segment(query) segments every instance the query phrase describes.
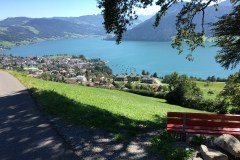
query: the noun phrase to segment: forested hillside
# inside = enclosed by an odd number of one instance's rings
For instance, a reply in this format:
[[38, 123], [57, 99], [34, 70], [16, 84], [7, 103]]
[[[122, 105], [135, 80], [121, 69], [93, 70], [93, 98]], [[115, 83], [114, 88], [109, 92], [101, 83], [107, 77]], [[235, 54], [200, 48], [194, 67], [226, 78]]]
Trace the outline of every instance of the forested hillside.
[[[124, 34], [123, 39], [124, 40], [155, 41], [170, 41], [176, 34], [175, 21], [176, 23], [176, 15], [177, 15], [184, 4], [185, 3], [179, 3], [179, 4], [171, 8], [168, 12], [162, 19], [159, 26], [156, 28], [153, 27], [155, 20], [155, 16], [135, 27]], [[222, 16], [224, 14], [229, 13], [231, 9], [231, 5], [228, 0], [224, 2], [220, 3], [218, 7], [217, 5], [218, 11], [215, 10], [217, 9], [213, 6], [208, 7], [205, 11], [205, 24], [206, 36], [209, 37], [211, 36], [211, 28], [209, 24], [209, 23], [218, 21], [218, 17]], [[195, 17], [194, 21], [200, 24], [202, 20], [202, 16], [199, 15]], [[201, 25], [198, 25], [198, 29], [200, 30]]]
[[103, 20], [101, 15], [92, 15], [90, 16], [75, 17], [65, 18], [30, 18], [24, 17], [8, 18], [0, 22], [0, 48], [9, 48], [16, 45], [26, 44], [35, 42], [46, 39], [53, 38], [51, 39], [61, 38], [76, 37], [94, 35], [104, 35], [105, 31], [102, 25]]

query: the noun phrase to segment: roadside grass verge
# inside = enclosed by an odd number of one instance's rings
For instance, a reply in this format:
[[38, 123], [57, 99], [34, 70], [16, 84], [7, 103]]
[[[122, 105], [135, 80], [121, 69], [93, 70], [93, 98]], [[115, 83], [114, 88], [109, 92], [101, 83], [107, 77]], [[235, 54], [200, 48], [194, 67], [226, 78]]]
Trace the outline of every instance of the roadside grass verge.
[[44, 111], [52, 115], [54, 115], [68, 122], [76, 124], [82, 124], [87, 126], [101, 128], [116, 134], [133, 135], [143, 132], [149, 129], [160, 129], [166, 127], [165, 120], [167, 112], [173, 111], [178, 112], [203, 112], [197, 110], [180, 107], [181, 106], [167, 104], [165, 100], [156, 98], [146, 97], [122, 91], [74, 85], [45, 81], [29, 77], [25, 74], [13, 71], [9, 72], [20, 80], [31, 92]]

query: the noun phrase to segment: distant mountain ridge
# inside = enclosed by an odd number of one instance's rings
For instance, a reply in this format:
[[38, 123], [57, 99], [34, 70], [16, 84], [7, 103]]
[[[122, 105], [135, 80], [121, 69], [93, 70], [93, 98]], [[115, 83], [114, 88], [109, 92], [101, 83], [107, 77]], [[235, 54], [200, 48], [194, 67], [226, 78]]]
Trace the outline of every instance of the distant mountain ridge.
[[[14, 46], [38, 42], [44, 40], [48, 39], [71, 38], [86, 36], [98, 35], [100, 36], [107, 35], [103, 25], [104, 20], [102, 15], [85, 15], [87, 16], [73, 17], [64, 17], [42, 18], [36, 18], [20, 17], [8, 18], [0, 21], [0, 48], [10, 48]], [[176, 35], [175, 23], [177, 14], [185, 3], [180, 3], [176, 5], [168, 10], [168, 14], [163, 17], [161, 21], [159, 26], [155, 29], [153, 26], [155, 19], [155, 15], [147, 20], [148, 16], [140, 16], [138, 20], [134, 22], [134, 25], [130, 26], [128, 31], [123, 35], [123, 40], [151, 41], [170, 41], [172, 37]], [[218, 9], [220, 10], [216, 13], [214, 6], [208, 7], [205, 12], [205, 23], [216, 22], [218, 18], [224, 14], [229, 13], [232, 5], [229, 0], [219, 3]], [[211, 36], [210, 28], [209, 25], [205, 25], [206, 36]], [[197, 15], [193, 21], [200, 23], [201, 21], [201, 16]], [[200, 30], [200, 24], [197, 29]]]
[[[176, 21], [176, 15], [177, 15], [184, 4], [184, 2], [180, 3], [169, 9], [168, 13], [163, 17], [161, 21], [159, 26], [156, 28], [153, 27], [155, 20], [155, 16], [149, 19], [130, 30], [123, 34], [123, 40], [127, 40], [148, 41], [170, 41], [172, 38], [177, 33], [175, 25]], [[205, 11], [205, 26], [206, 36], [211, 36], [211, 29], [208, 23], [215, 22], [217, 21], [219, 17], [231, 11], [231, 4], [229, 1], [225, 1], [221, 3], [220, 3], [218, 7], [219, 12], [218, 10], [217, 12], [214, 6], [209, 6]], [[200, 15], [197, 15], [194, 20], [194, 22], [196, 22], [200, 24], [201, 20], [202, 19]], [[197, 30], [201, 30], [201, 25], [200, 25], [198, 25]]]
[[[103, 25], [104, 20], [102, 15], [98, 14], [99, 15], [88, 15], [77, 17], [64, 17], [42, 18], [38, 18], [18, 17], [8, 18], [0, 21], [0, 48], [10, 48], [14, 46], [38, 42], [47, 39], [71, 38], [86, 36], [90, 36], [94, 35], [101, 36], [107, 35]], [[141, 23], [147, 16], [140, 16], [140, 19], [131, 27], [133, 27]]]
[[87, 16], [73, 17], [69, 17], [40, 18], [16, 17], [12, 18], [8, 18], [4, 20], [0, 21], [0, 48], [9, 48], [15, 45], [27, 44], [40, 40], [38, 39], [60, 38], [75, 37], [82, 36], [101, 35], [99, 36], [105, 35], [105, 30], [102, 24], [103, 23], [103, 19], [101, 15], [91, 15]]

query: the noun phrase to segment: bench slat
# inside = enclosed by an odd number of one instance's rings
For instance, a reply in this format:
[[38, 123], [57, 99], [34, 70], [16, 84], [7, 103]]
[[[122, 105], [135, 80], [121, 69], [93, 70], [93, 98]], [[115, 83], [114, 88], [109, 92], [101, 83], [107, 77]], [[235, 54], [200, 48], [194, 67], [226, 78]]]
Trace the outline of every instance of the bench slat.
[[212, 120], [216, 119], [219, 120], [234, 121], [240, 121], [240, 115], [224, 115], [208, 114], [203, 114], [191, 113], [187, 113], [186, 116], [186, 118], [191, 119], [207, 119]]
[[[226, 127], [233, 128], [237, 127], [240, 128], [240, 122], [234, 121], [225, 121], [221, 122], [223, 121], [205, 120], [196, 120], [186, 119], [186, 126], [204, 126], [208, 125], [206, 126], [219, 127]], [[167, 120], [167, 124], [173, 124], [182, 125], [183, 123], [183, 119], [168, 118]]]
[[167, 115], [167, 117], [171, 117], [182, 118], [184, 113], [185, 115], [186, 113], [186, 118], [191, 119], [218, 119], [230, 121], [240, 121], [240, 115], [223, 114], [218, 114], [220, 115], [215, 114], [211, 114], [195, 113], [189, 113], [173, 112], [168, 112]]
[[234, 127], [240, 128], [240, 122], [235, 122], [237, 121], [231, 122], [224, 122], [218, 121], [220, 122], [209, 120], [188, 120], [187, 118], [186, 122], [186, 126], [201, 126], [216, 127], [223, 127], [236, 128]]
[[178, 125], [183, 124], [183, 120], [181, 119], [167, 119], [167, 124], [180, 124]]
[[216, 135], [224, 134], [239, 135], [240, 135], [240, 132], [236, 131], [238, 132], [226, 131], [215, 131], [203, 130], [199, 130], [187, 129], [184, 131], [180, 129], [176, 129], [168, 128], [167, 130], [168, 132], [179, 133], [185, 133], [200, 134], [218, 134]]
[[[205, 126], [207, 127], [203, 126], [186, 126], [185, 129], [189, 129], [202, 130], [207, 130], [218, 131], [222, 131], [220, 130], [225, 131], [229, 131], [240, 132], [240, 128], [236, 128], [222, 127], [209, 127]], [[183, 125], [179, 125], [169, 124], [168, 123], [167, 128], [179, 129], [183, 129]]]
[[167, 115], [167, 117], [175, 117], [182, 118], [183, 117], [183, 113], [177, 112], [168, 112]]

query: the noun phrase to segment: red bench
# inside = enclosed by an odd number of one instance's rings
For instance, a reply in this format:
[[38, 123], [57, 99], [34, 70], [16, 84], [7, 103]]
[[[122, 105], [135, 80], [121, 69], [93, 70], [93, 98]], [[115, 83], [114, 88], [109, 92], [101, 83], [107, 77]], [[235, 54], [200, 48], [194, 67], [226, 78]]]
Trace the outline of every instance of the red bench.
[[228, 114], [224, 115], [218, 114], [212, 114], [192, 113], [171, 112], [168, 112], [167, 117], [167, 130], [168, 132], [181, 133], [186, 134], [184, 133], [201, 134], [223, 134], [240, 135], [240, 115], [234, 115]]

